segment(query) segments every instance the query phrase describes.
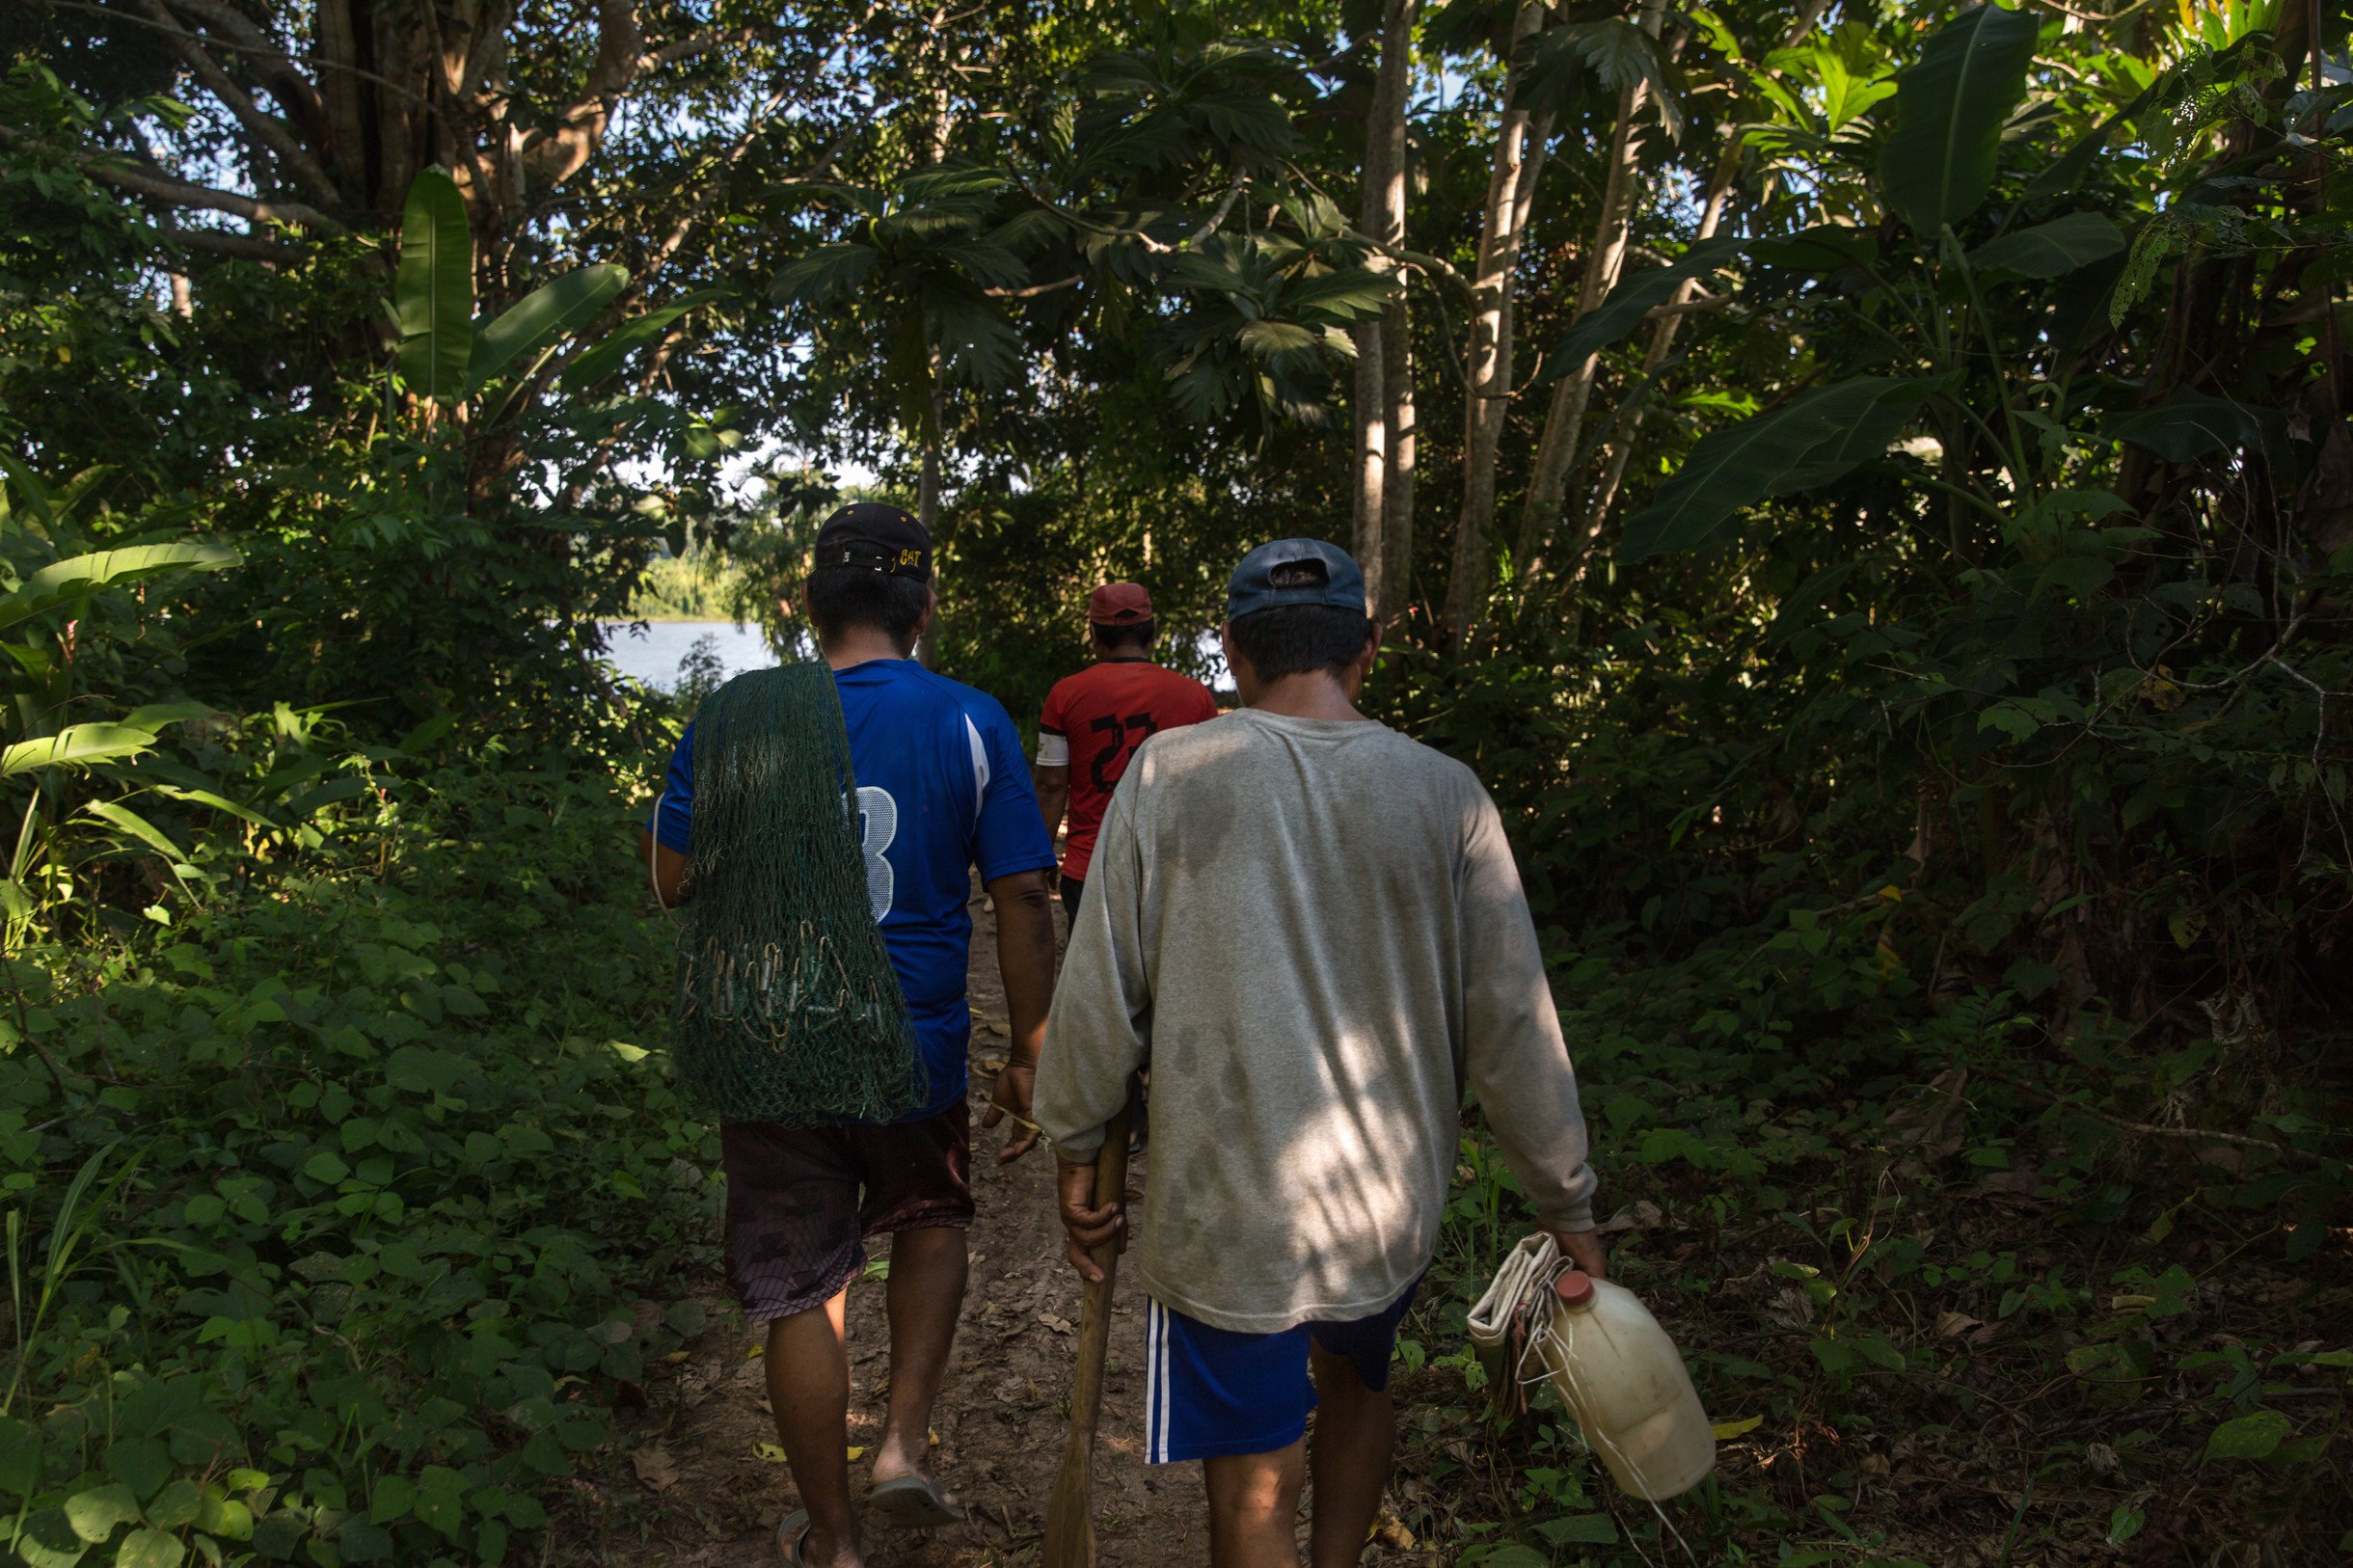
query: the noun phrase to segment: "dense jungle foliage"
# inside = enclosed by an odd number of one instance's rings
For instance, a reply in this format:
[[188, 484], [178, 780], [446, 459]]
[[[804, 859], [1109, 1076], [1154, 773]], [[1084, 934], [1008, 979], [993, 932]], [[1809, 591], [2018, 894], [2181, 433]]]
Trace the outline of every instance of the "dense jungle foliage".
[[1559, 1411], [1497, 1409], [1461, 1314], [1526, 1220], [1473, 1112], [1440, 1268], [1413, 1321], [1395, 1521], [1435, 1560], [1486, 1563], [2321, 1563], [2353, 1554], [2352, 1011], [2353, 428], [2347, 420], [2353, 68], [2340, 0], [2070, 0], [2023, 5], [1503, 0], [754, 7], [730, 0], [511, 8], [432, 0], [20, 0], [0, 13], [0, 770], [16, 825], [1, 888], [0, 1140], [10, 1285], [0, 1421], [0, 1547], [27, 1565], [559, 1561], [563, 1513], [623, 1474], [607, 1412], [704, 1323], [688, 1282], [712, 1265], [716, 1140], [669, 1095], [663, 1052], [669, 953], [623, 851], [683, 707], [601, 664], [605, 623], [662, 601], [768, 621], [837, 488], [871, 479], [923, 511], [942, 540], [942, 622], [924, 656], [1032, 719], [1048, 685], [1084, 659], [1079, 604], [1105, 575], [1148, 581], [1177, 662], [1197, 662], [1232, 560], [1264, 537], [1320, 532], [1367, 563], [1391, 635], [1370, 699], [1382, 717], [1476, 766], [1511, 822], [1587, 1094], [1619, 1271], [1675, 1331], [1719, 1427], [1720, 1473], [1658, 1513], [1609, 1491]]

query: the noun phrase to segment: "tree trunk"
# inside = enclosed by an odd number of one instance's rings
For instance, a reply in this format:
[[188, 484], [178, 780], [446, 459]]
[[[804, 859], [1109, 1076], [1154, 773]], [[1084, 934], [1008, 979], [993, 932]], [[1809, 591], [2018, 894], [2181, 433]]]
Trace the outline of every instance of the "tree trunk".
[[[1609, 448], [1604, 472], [1586, 510], [1586, 520], [1570, 546], [1561, 592], [1564, 603], [1570, 602], [1587, 574], [1593, 553], [1619, 491], [1643, 412], [1639, 407], [1627, 414], [1625, 422]], [[1728, 149], [1707, 199], [1692, 243], [1704, 243], [1716, 234], [1738, 162], [1738, 147]], [[1656, 323], [1642, 365], [1645, 381], [1653, 378], [1667, 358], [1684, 313], [1669, 313]], [[1682, 284], [1668, 301], [1670, 307], [1686, 304], [1698, 289], [1696, 280]], [[1573, 641], [1576, 635], [1576, 612], [1572, 604], [1568, 635]]]
[[[1411, 482], [1393, 504], [1388, 493], [1402, 455], [1399, 418], [1410, 419], [1410, 367], [1403, 362], [1393, 369], [1391, 357], [1410, 355], [1404, 310], [1393, 305], [1381, 318], [1361, 323], [1355, 331], [1357, 357], [1354, 383], [1355, 473], [1351, 549], [1366, 578], [1367, 604], [1377, 608], [1393, 603], [1394, 591], [1387, 581], [1391, 554], [1385, 535], [1393, 505], [1401, 505], [1410, 517]], [[1380, 61], [1366, 128], [1361, 228], [1367, 236], [1392, 247], [1404, 240], [1406, 185], [1405, 122], [1410, 93], [1413, 34], [1420, 0], [1387, 0]], [[1395, 262], [1376, 256], [1373, 266], [1394, 273]]]
[[1473, 279], [1474, 310], [1466, 367], [1463, 500], [1458, 522], [1444, 618], [1454, 644], [1461, 645], [1489, 589], [1498, 451], [1509, 408], [1513, 379], [1514, 277], [1534, 188], [1549, 140], [1550, 117], [1535, 121], [1514, 104], [1519, 75], [1509, 57], [1541, 27], [1547, 9], [1541, 0], [1522, 0], [1509, 40], [1501, 116]]
[[1368, 583], [1368, 607], [1383, 623], [1394, 623], [1409, 601], [1415, 533], [1416, 454], [1417, 442], [1415, 398], [1412, 375], [1410, 305], [1402, 295], [1385, 310], [1382, 329], [1383, 391], [1389, 429], [1388, 468], [1384, 478], [1380, 572], [1376, 583]]
[[[1627, 415], [1624, 427], [1610, 445], [1603, 475], [1592, 497], [1585, 533], [1571, 561], [1563, 592], [1565, 598], [1575, 592], [1588, 571], [1592, 550], [1614, 505], [1644, 411], [1638, 407]], [[1739, 135], [1736, 128], [1717, 166], [1692, 243], [1702, 243], [1716, 236], [1733, 184], [1743, 161]], [[1684, 315], [1671, 312], [1656, 323], [1642, 367], [1646, 380], [1655, 376], [1667, 358]], [[1794, 48], [1810, 32], [1828, 6], [1828, 0], [1807, 0], [1780, 43], [1781, 49]], [[1670, 309], [1688, 303], [1697, 291], [1696, 280], [1683, 284], [1668, 302]]]
[[1353, 494], [1350, 549], [1361, 564], [1378, 544], [1384, 513], [1388, 434], [1383, 344], [1384, 316], [1372, 316], [1359, 322], [1352, 328], [1356, 355], [1354, 366], [1352, 473]]
[[[941, 487], [941, 452], [944, 399], [934, 364], [933, 387], [930, 393], [929, 418], [923, 430], [916, 516], [926, 535], [933, 541], [935, 583], [937, 577], [937, 519]], [[931, 620], [918, 639], [912, 657], [924, 668], [934, 668], [939, 632], [939, 612], [935, 605]]]
[[[1538, 577], [1559, 520], [1572, 466], [1579, 450], [1585, 415], [1598, 368], [1598, 355], [1588, 355], [1556, 384], [1538, 449], [1515, 552], [1516, 574], [1524, 596]], [[1603, 198], [1572, 323], [1596, 309], [1620, 277], [1629, 237], [1642, 139], [1635, 123], [1649, 95], [1646, 84], [1637, 80], [1621, 91]], [[1659, 10], [1646, 3], [1641, 25], [1656, 35]]]

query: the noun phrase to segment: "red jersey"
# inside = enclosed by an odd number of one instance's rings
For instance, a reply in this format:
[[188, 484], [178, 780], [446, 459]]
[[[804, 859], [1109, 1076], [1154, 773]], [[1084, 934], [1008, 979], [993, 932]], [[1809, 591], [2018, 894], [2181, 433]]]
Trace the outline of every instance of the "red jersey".
[[1219, 711], [1211, 692], [1200, 682], [1137, 657], [1105, 660], [1054, 685], [1046, 700], [1041, 719], [1041, 760], [1050, 767], [1056, 749], [1064, 752], [1069, 776], [1068, 828], [1062, 875], [1076, 880], [1084, 879], [1098, 831], [1115, 788], [1136, 747], [1151, 734], [1214, 718]]

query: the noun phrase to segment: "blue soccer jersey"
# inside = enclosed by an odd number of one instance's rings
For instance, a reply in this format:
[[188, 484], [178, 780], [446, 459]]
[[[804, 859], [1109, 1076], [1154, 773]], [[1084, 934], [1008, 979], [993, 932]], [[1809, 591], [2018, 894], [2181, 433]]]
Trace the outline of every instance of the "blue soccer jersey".
[[[1057, 864], [1014, 726], [998, 701], [906, 660], [876, 660], [835, 672], [858, 787], [870, 900], [914, 1024], [931, 1081], [932, 1102], [906, 1121], [937, 1115], [964, 1097], [970, 1016], [965, 995], [972, 924], [967, 906], [970, 868], [977, 866], [984, 881]], [[660, 843], [683, 854], [690, 851], [693, 798], [691, 722], [673, 754], [652, 825]]]

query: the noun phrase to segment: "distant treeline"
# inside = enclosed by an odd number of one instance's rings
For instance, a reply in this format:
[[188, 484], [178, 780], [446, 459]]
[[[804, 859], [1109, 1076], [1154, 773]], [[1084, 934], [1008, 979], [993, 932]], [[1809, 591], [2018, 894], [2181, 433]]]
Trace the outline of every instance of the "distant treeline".
[[731, 596], [737, 590], [738, 571], [732, 565], [697, 552], [685, 556], [664, 556], [649, 561], [630, 608], [631, 619], [679, 622], [734, 620]]

